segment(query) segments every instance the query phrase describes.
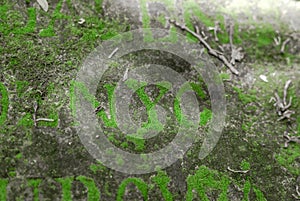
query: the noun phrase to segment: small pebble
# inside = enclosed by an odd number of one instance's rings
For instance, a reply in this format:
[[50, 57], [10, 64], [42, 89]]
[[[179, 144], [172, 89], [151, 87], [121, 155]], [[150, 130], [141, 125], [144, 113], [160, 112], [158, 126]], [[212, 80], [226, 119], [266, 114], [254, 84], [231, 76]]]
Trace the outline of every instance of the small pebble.
[[259, 78], [265, 82], [268, 82], [268, 80], [266, 76], [264, 75], [260, 75]]

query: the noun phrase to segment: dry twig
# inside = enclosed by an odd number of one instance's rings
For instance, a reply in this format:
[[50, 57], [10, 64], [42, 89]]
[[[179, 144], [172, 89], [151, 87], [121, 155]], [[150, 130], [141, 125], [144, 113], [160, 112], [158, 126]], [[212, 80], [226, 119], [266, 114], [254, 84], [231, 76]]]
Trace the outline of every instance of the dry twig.
[[219, 21], [215, 21], [215, 26], [213, 27], [208, 27], [209, 32], [210, 31], [213, 30], [214, 32], [215, 41], [218, 42], [219, 40], [217, 36], [217, 33], [222, 31], [220, 27], [220, 22]]
[[293, 194], [292, 195], [295, 199], [300, 200], [300, 194], [298, 185], [296, 185], [296, 191], [297, 195]]
[[283, 53], [284, 53], [285, 47], [290, 40], [290, 38], [289, 38], [285, 40], [282, 44], [280, 52]]
[[122, 81], [123, 81], [123, 82], [127, 80], [128, 76], [129, 68], [126, 68], [125, 73], [124, 73]]
[[[283, 92], [283, 99], [280, 98], [277, 92], [274, 93], [274, 97], [271, 97], [270, 102], [275, 101], [274, 106], [276, 107], [276, 111], [279, 117], [277, 121], [280, 121], [284, 119], [289, 119], [287, 120], [295, 119], [290, 116], [296, 113], [295, 112], [295, 111], [288, 109], [291, 107], [292, 103], [292, 97], [289, 98], [289, 102], [287, 102], [287, 97], [288, 89], [292, 81], [290, 80], [288, 80], [285, 84]], [[285, 139], [284, 148], [287, 148], [289, 143], [291, 142], [298, 143], [300, 144], [300, 137], [293, 136], [289, 136], [288, 132], [286, 130], [283, 135], [283, 136]]]
[[54, 119], [44, 118], [38, 118], [37, 120], [36, 118], [36, 122], [41, 121], [54, 122]]
[[103, 107], [101, 103], [99, 106], [95, 108], [94, 113], [97, 114], [101, 109], [102, 111]]
[[204, 38], [205, 41], [208, 37], [203, 30], [202, 32], [201, 30], [201, 33]]
[[[195, 30], [197, 34], [200, 34], [200, 31], [198, 26], [197, 25], [193, 26], [195, 27]], [[202, 30], [202, 32], [203, 32], [203, 31]]]
[[271, 98], [269, 102], [275, 101], [274, 105], [276, 108], [276, 110], [277, 114], [281, 117], [277, 120], [279, 121], [284, 119], [288, 119], [288, 120], [292, 119], [291, 116], [291, 115], [296, 113], [294, 112], [296, 111], [288, 110], [289, 109], [292, 103], [292, 97], [289, 98], [289, 102], [287, 104], [287, 94], [288, 88], [291, 83], [291, 80], [288, 80], [285, 85], [283, 93], [283, 99], [280, 98], [277, 92], [274, 93], [274, 96], [276, 97], [271, 97]]
[[44, 118], [37, 118], [36, 115], [37, 117], [38, 103], [36, 100], [34, 103], [33, 109], [34, 107], [34, 112], [32, 116], [33, 116], [34, 125], [35, 127], [37, 126], [37, 122], [41, 121], [54, 122], [54, 119]]
[[181, 25], [174, 20], [169, 20], [170, 23], [183, 30], [191, 34], [198, 39], [200, 43], [204, 45], [204, 46], [208, 51], [209, 54], [217, 58], [223, 62], [231, 71], [233, 73], [237, 75], [240, 73], [235, 69], [235, 68], [226, 58], [223, 54], [212, 48], [210, 46], [202, 37], [202, 36], [189, 29], [189, 28], [183, 25]]
[[232, 172], [237, 173], [242, 173], [244, 174], [250, 171], [248, 170], [235, 170], [231, 169], [228, 165], [227, 169]]
[[114, 55], [119, 49], [120, 48], [115, 48], [112, 52], [108, 57], [110, 60]]
[[280, 45], [281, 41], [281, 37], [279, 35], [278, 37], [274, 37], [274, 39], [273, 39], [276, 46]]
[[36, 116], [38, 108], [38, 104], [36, 100], [34, 103], [33, 110], [34, 108], [34, 112], [32, 116], [33, 116], [34, 125], [36, 128], [37, 125]]
[[[288, 88], [291, 83], [291, 80], [288, 80], [285, 85], [284, 87], [284, 91], [283, 104], [286, 105], [287, 105], [286, 100]], [[290, 97], [290, 100], [288, 106], [290, 106], [291, 105], [292, 97]]]
[[234, 28], [234, 24], [232, 23], [230, 24], [229, 37], [231, 49], [231, 59], [230, 63], [233, 65], [235, 65], [235, 61], [240, 61], [244, 58], [244, 54], [240, 51], [242, 51], [242, 48], [241, 47], [235, 48], [237, 47], [233, 45], [233, 38]]
[[291, 142], [298, 143], [300, 144], [300, 137], [294, 136], [289, 136], [287, 132], [285, 132], [283, 136], [285, 139], [284, 149], [285, 148], [287, 148], [289, 143]]

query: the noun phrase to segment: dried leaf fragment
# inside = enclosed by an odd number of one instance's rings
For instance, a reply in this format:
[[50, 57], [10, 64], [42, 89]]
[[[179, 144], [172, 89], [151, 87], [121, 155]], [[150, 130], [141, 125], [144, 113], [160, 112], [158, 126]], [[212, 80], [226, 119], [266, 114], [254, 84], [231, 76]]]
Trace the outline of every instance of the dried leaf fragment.
[[38, 3], [45, 12], [49, 11], [48, 10], [48, 2], [45, 0], [37, 0]]

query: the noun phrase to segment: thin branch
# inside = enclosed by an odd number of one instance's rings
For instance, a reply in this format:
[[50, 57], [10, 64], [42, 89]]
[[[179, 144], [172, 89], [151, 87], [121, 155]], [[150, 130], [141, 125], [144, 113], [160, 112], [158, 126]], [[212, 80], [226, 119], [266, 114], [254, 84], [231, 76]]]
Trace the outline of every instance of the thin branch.
[[289, 110], [287, 110], [283, 112], [281, 117], [277, 119], [279, 120], [276, 121], [280, 121], [286, 118], [289, 120], [293, 119], [295, 118], [291, 118], [291, 115], [295, 114], [295, 111]]
[[280, 52], [281, 50], [281, 53], [284, 53], [285, 48], [286, 44], [290, 41], [290, 38], [286, 39], [282, 44]]
[[275, 96], [276, 102], [277, 100], [276, 104], [278, 107], [279, 108], [284, 108], [284, 106], [282, 102], [280, 97], [279, 96], [277, 92], [274, 93]]
[[35, 128], [37, 125], [36, 116], [38, 108], [38, 103], [36, 100], [34, 103], [33, 110], [34, 108], [34, 113], [32, 114], [34, 123]]
[[198, 26], [197, 25], [193, 26], [195, 27], [195, 30], [197, 34], [200, 34], [200, 31]]
[[112, 53], [107, 57], [110, 59], [114, 56], [114, 55], [119, 49], [120, 48], [115, 48]]
[[208, 35], [207, 37], [204, 31], [201, 31], [201, 33], [204, 38], [205, 41], [208, 37]]
[[248, 170], [235, 170], [231, 169], [228, 165], [227, 169], [232, 172], [237, 173], [242, 173], [244, 174], [250, 171]]
[[124, 73], [122, 81], [125, 82], [127, 80], [128, 76], [129, 68], [126, 68], [125, 73]]
[[208, 27], [208, 30], [211, 30], [209, 31], [213, 30], [214, 32], [215, 41], [218, 42], [219, 40], [217, 36], [217, 32], [221, 31], [220, 25], [218, 24], [220, 24], [219, 21], [215, 21], [215, 26], [213, 27]]
[[211, 48], [209, 44], [198, 34], [191, 30], [187, 27], [183, 25], [181, 25], [174, 20], [169, 20], [171, 24], [172, 24], [181, 29], [191, 34], [199, 40], [199, 42], [203, 44], [206, 49], [207, 49], [209, 54], [217, 58], [223, 62], [231, 71], [233, 73], [237, 75], [239, 75], [239, 73], [234, 67], [232, 64], [230, 64], [224, 55], [219, 55], [221, 54], [217, 51]]
[[54, 119], [43, 118], [39, 118], [35, 120], [37, 121], [35, 122], [41, 121], [54, 122]]
[[274, 41], [276, 46], [280, 45], [281, 41], [281, 37], [279, 35], [278, 37], [274, 37]]
[[297, 195], [293, 194], [292, 195], [295, 199], [300, 200], [300, 194], [298, 185], [296, 185], [296, 191]]
[[96, 108], [95, 108], [94, 112], [97, 114], [99, 111], [103, 109], [103, 106], [101, 104]]
[[54, 122], [54, 119], [44, 118], [37, 118], [38, 103], [36, 100], [34, 103], [33, 110], [34, 108], [34, 113], [32, 114], [35, 128], [37, 126], [37, 122], [41, 121]]
[[[283, 101], [284, 105], [287, 105], [286, 100], [288, 88], [291, 82], [291, 80], [288, 80], [285, 85], [284, 88], [284, 94]], [[290, 101], [291, 103], [291, 100]]]
[[298, 143], [300, 144], [300, 137], [294, 136], [290, 137], [287, 133], [286, 131], [283, 136], [285, 139], [284, 149], [285, 148], [287, 148], [289, 143], [291, 142]]

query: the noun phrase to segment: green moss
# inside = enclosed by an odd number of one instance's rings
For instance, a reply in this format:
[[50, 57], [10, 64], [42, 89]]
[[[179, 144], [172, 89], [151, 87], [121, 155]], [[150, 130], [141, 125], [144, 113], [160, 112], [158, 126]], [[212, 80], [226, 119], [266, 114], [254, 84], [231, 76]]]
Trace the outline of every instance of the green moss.
[[297, 131], [299, 137], [300, 135], [300, 117], [298, 117], [297, 120]]
[[109, 141], [115, 144], [120, 144], [121, 142], [120, 141], [116, 139], [116, 135], [115, 134], [110, 132], [110, 133], [104, 131], [105, 135], [106, 134], [108, 140], [109, 138]]
[[21, 24], [18, 17], [20, 17], [19, 13], [15, 12], [17, 11], [12, 11], [12, 6], [8, 4], [0, 6], [0, 15], [1, 19], [6, 20], [3, 22], [10, 22], [8, 23], [1, 23], [0, 30], [4, 35], [8, 35], [15, 27], [21, 26]]
[[[95, 108], [97, 108], [100, 104], [96, 99], [94, 95], [90, 94], [88, 90], [84, 84], [75, 81], [71, 81], [70, 94], [70, 106], [72, 113], [72, 114], [75, 118], [76, 114], [76, 107], [75, 109], [76, 98], [75, 89], [79, 90], [83, 95], [85, 99], [89, 101], [91, 105]], [[104, 86], [107, 90], [110, 107], [110, 114], [111, 118], [108, 118], [107, 114], [105, 113], [104, 109], [101, 109], [97, 114], [103, 121], [105, 125], [105, 126], [112, 127], [117, 127], [116, 120], [115, 110], [114, 105], [114, 90], [116, 86], [108, 84]]]
[[[274, 49], [273, 44], [273, 40], [276, 35], [276, 33], [274, 29], [271, 25], [267, 24], [256, 25], [254, 24], [255, 29], [244, 30], [241, 32], [237, 32], [240, 39], [243, 43], [252, 44], [250, 45], [245, 47], [245, 50], [248, 56], [249, 55], [255, 58], [255, 59], [264, 60], [272, 59], [272, 55], [276, 52], [268, 51], [269, 49], [273, 50]], [[279, 49], [275, 51], [279, 52]]]
[[192, 83], [194, 82], [190, 83], [191, 87], [192, 88], [195, 93], [196, 91], [196, 93], [200, 98], [204, 99], [206, 98], [206, 94], [202, 88], [202, 86], [198, 83]]
[[162, 14], [160, 14], [157, 18], [158, 22], [159, 21], [164, 27], [166, 23], [166, 16]]
[[15, 157], [16, 159], [20, 159], [24, 156], [23, 155], [22, 153], [18, 153]]
[[18, 34], [25, 34], [30, 33], [35, 31], [36, 23], [36, 12], [35, 8], [28, 8], [28, 21], [26, 26], [21, 28], [16, 28], [13, 32], [13, 33]]
[[187, 188], [186, 200], [188, 201], [192, 201], [193, 199], [193, 190], [196, 190], [200, 199], [203, 200], [207, 201], [209, 200], [206, 194], [206, 192], [211, 190], [213, 189], [217, 189], [221, 191], [220, 196], [219, 194], [218, 200], [222, 200], [223, 201], [228, 200], [227, 195], [227, 193], [230, 182], [228, 178], [222, 175], [216, 171], [211, 170], [204, 166], [200, 166], [199, 168], [194, 175], [192, 175], [188, 176], [187, 180], [188, 190]]
[[120, 146], [125, 149], [128, 148], [128, 143], [126, 142], [122, 142]]
[[[98, 39], [105, 40], [111, 39], [113, 37], [119, 34], [118, 30], [114, 29], [108, 29], [107, 26], [108, 24], [112, 26], [118, 27], [122, 26], [125, 29], [130, 29], [129, 25], [126, 25], [120, 24], [116, 21], [110, 20], [110, 21], [105, 19], [100, 21], [98, 16], [89, 16], [85, 18], [85, 21], [84, 26], [75, 26], [71, 24], [69, 24], [67, 28], [71, 30], [71, 33], [79, 37], [80, 37], [80, 42], [86, 43], [97, 42]], [[78, 16], [75, 21], [79, 21], [80, 17]]]
[[18, 97], [21, 97], [19, 98], [23, 97], [25, 90], [29, 85], [29, 82], [25, 81], [21, 81], [17, 80], [16, 83], [16, 88]]
[[244, 185], [243, 191], [244, 197], [243, 196], [243, 201], [249, 201], [249, 196], [251, 189], [251, 184], [249, 180], [247, 179]]
[[95, 4], [95, 8], [98, 13], [102, 13], [102, 6], [103, 0], [94, 0]]
[[62, 7], [63, 0], [60, 0], [57, 4], [55, 9], [52, 15], [51, 20], [47, 28], [44, 29], [38, 34], [42, 37], [51, 37], [56, 35], [54, 29], [54, 25], [56, 20], [58, 19], [62, 19], [63, 17], [63, 16], [60, 12], [60, 11]]
[[[81, 39], [85, 41], [90, 41], [88, 40], [95, 41], [99, 36], [96, 30], [87, 30], [84, 35], [83, 35]], [[102, 36], [103, 37], [101, 38], [105, 40], [110, 38], [111, 37], [108, 37], [106, 38]], [[112, 36], [113, 36], [112, 34], [111, 38]]]
[[[8, 16], [15, 22], [11, 25], [7, 20], [7, 11], [11, 8], [6, 5], [4, 6], [0, 6], [0, 19], [5, 22], [0, 24], [0, 32], [4, 34], [3, 40], [6, 46], [0, 49], [2, 55], [11, 54], [6, 52], [14, 52], [14, 58], [10, 58], [9, 64], [5, 68], [14, 70], [12, 71], [18, 70], [18, 75], [27, 74], [24, 78], [29, 80], [34, 77], [27, 76], [34, 74], [30, 71], [26, 71], [23, 69], [30, 69], [31, 66], [35, 66], [35, 70], [40, 73], [39, 69], [48, 70], [41, 65], [50, 64], [55, 66], [58, 70], [63, 67], [57, 63], [65, 61], [54, 62], [60, 52], [51, 53], [51, 56], [43, 56], [48, 53], [41, 51], [43, 48], [52, 50], [44, 45], [41, 49], [37, 43], [34, 34], [24, 34], [27, 33], [36, 31], [33, 19], [35, 13], [35, 9], [28, 10], [28, 20], [27, 24], [23, 24], [20, 22], [21, 16], [16, 12], [10, 10]], [[82, 53], [89, 52], [94, 46], [86, 44], [91, 44], [99, 38], [103, 40], [107, 39], [118, 33], [117, 22], [102, 21], [102, 19], [92, 17], [90, 18], [86, 18], [86, 27], [75, 26], [71, 28], [71, 23], [75, 19], [69, 20], [68, 18], [68, 25], [71, 31], [67, 33], [66, 37], [69, 39], [76, 38], [76, 40], [68, 42], [63, 45], [63, 49], [67, 49], [72, 57], [76, 58], [75, 60], [71, 58], [73, 62], [72, 65], [76, 66], [78, 62], [74, 60], [80, 61], [85, 55]], [[266, 36], [269, 34], [264, 33], [257, 35], [253, 33], [256, 31], [250, 31], [248, 35], [241, 33], [240, 41], [249, 41], [247, 37], [250, 37], [254, 45], [250, 46], [246, 46], [246, 53], [257, 51], [256, 57], [264, 55], [264, 50], [271, 46], [270, 40], [272, 37], [266, 40], [262, 35]], [[158, 173], [158, 177], [154, 182], [161, 186], [163, 197], [167, 200], [171, 198], [166, 187], [169, 181], [167, 175]], [[63, 200], [71, 200], [71, 186], [72, 180], [62, 178], [64, 181], [62, 186], [63, 194]], [[19, 121], [19, 125], [29, 126], [33, 125], [32, 117], [30, 113], [26, 113]], [[299, 154], [299, 149], [295, 149], [298, 145], [290, 144], [288, 149], [292, 149], [293, 153], [286, 156], [281, 153], [280, 157], [284, 157], [282, 163], [286, 163], [288, 161], [290, 155], [295, 158], [294, 154], [298, 152]], [[8, 132], [8, 128], [1, 128], [1, 139], [3, 134], [9, 136], [8, 140], [16, 144], [17, 142], [17, 137], [12, 135], [15, 132]], [[55, 26], [51, 25], [51, 21], [49, 26], [41, 32], [41, 35], [47, 36], [56, 35]], [[24, 98], [27, 85], [19, 83], [17, 87], [17, 96], [20, 98]], [[7, 183], [2, 184], [2, 180], [0, 180], [0, 200], [5, 199], [5, 188], [3, 188]], [[100, 168], [97, 164], [93, 164], [89, 167], [94, 174], [105, 169], [105, 167]], [[245, 197], [249, 195], [251, 187], [250, 181], [247, 181], [244, 186], [244, 191]], [[56, 110], [52, 107], [51, 111], [42, 109], [39, 117], [48, 117], [51, 112]], [[100, 0], [95, 0], [95, 8], [100, 11], [102, 1]], [[213, 27], [213, 19], [206, 17], [202, 19], [201, 15], [197, 15], [201, 21], [209, 20]], [[179, 101], [177, 98], [177, 116], [181, 119]], [[299, 107], [296, 102], [298, 100], [295, 95], [292, 108], [294, 109]], [[221, 34], [219, 37], [221, 42], [228, 40], [226, 36]], [[246, 130], [251, 127], [251, 122], [245, 122], [244, 129]], [[13, 39], [5, 36], [14, 32], [19, 34], [13, 37]], [[60, 14], [54, 15], [52, 15], [57, 19], [65, 18], [65, 16]], [[295, 172], [297, 166], [292, 160], [290, 165]], [[253, 97], [246, 97], [243, 103], [249, 103]], [[261, 192], [257, 191], [253, 188], [259, 200], [261, 196]], [[300, 118], [298, 118], [298, 133], [300, 136]], [[143, 6], [144, 14], [148, 16], [147, 7]], [[241, 164], [241, 168], [243, 169], [249, 166], [245, 160], [245, 165]], [[238, 36], [237, 26], [235, 26], [235, 33], [234, 37]], [[128, 143], [126, 142], [122, 143], [123, 148], [128, 147]], [[217, 17], [221, 22], [221, 27], [223, 30], [223, 19]], [[53, 93], [53, 88], [50, 87], [48, 93], [49, 94]], [[243, 95], [240, 99], [245, 98], [241, 89], [238, 93]], [[76, 48], [75, 48], [69, 44], [76, 42]], [[4, 96], [2, 95], [1, 104], [3, 105]], [[86, 45], [89, 46], [88, 50], [82, 47]], [[11, 176], [15, 176], [15, 172], [11, 171]], [[199, 176], [197, 182], [203, 182]], [[28, 58], [35, 61], [32, 63], [29, 62]], [[49, 106], [45, 104], [41, 109]], [[4, 115], [3, 111], [1, 111], [1, 117]], [[258, 45], [253, 41], [258, 40]], [[214, 180], [221, 181], [218, 177]], [[238, 41], [234, 39], [234, 43], [238, 43]], [[0, 122], [1, 126], [6, 122]], [[149, 18], [149, 28], [150, 26], [150, 16]], [[261, 146], [257, 142], [257, 147]], [[55, 36], [52, 40], [56, 41]], [[256, 48], [260, 45], [261, 49]], [[41, 26], [36, 28], [40, 30]], [[55, 48], [57, 47], [57, 43], [55, 43]], [[141, 145], [137, 145], [137, 147], [142, 147]], [[20, 68], [22, 67], [29, 67], [27, 68]], [[23, 55], [19, 54], [20, 51]], [[15, 153], [11, 156], [14, 157]], [[266, 30], [262, 30], [263, 33]], [[62, 47], [58, 47], [59, 50]], [[30, 52], [27, 55], [26, 52]], [[156, 116], [152, 116], [153, 119]], [[16, 156], [17, 159], [20, 156]], [[209, 191], [209, 187], [206, 192]], [[116, 26], [112, 28], [111, 26]]]
[[143, 139], [138, 138], [130, 136], [131, 135], [126, 135], [126, 139], [131, 142], [134, 143], [135, 147], [135, 150], [138, 151], [143, 151], [145, 148], [145, 140]]
[[106, 114], [104, 110], [100, 110], [97, 115], [101, 117], [106, 126], [111, 127], [117, 127], [116, 119], [116, 115], [115, 106], [114, 108], [115, 101], [114, 92], [116, 85], [106, 84], [104, 86], [107, 91], [108, 98], [110, 110], [110, 114], [111, 118], [109, 119]]
[[11, 171], [9, 172], [8, 173], [9, 177], [14, 178], [16, 176], [16, 172], [15, 171]]
[[9, 103], [8, 93], [4, 84], [0, 82], [0, 92], [2, 97], [1, 98], [1, 109], [0, 122], [0, 126], [3, 125], [6, 120], [7, 116], [8, 109]]
[[235, 86], [233, 86], [234, 91], [236, 91], [240, 100], [241, 100], [243, 104], [247, 104], [253, 102], [257, 101], [256, 100], [256, 96], [251, 94], [247, 94], [242, 92], [242, 89], [239, 88]]
[[34, 201], [38, 201], [39, 199], [39, 192], [38, 188], [42, 180], [40, 179], [31, 179], [27, 181], [29, 186], [33, 188]]
[[6, 198], [6, 190], [8, 183], [8, 179], [4, 179], [0, 178], [0, 201], [4, 201], [8, 200]]
[[230, 79], [230, 75], [227, 73], [220, 73], [219, 75], [222, 80], [226, 80]]
[[178, 121], [180, 122], [182, 118], [182, 115], [180, 105], [180, 101], [177, 97], [176, 99], [175, 97], [174, 102], [173, 108], [175, 116], [177, 120]]
[[112, 196], [112, 193], [110, 191], [110, 187], [108, 182], [106, 182], [104, 186], [104, 191], [106, 195], [111, 196]]
[[[244, 123], [243, 121], [242, 127], [242, 130], [248, 132], [250, 131], [254, 122], [256, 122], [256, 118], [252, 117], [254, 118], [247, 119], [243, 119]], [[247, 107], [247, 110], [250, 111], [252, 110], [253, 111], [257, 109], [255, 108], [257, 107], [253, 107], [253, 110], [250, 108], [252, 107]]]
[[256, 201], [267, 201], [263, 194], [258, 188], [254, 186], [253, 189], [254, 193], [255, 191], [256, 197]]
[[[209, 27], [209, 26], [213, 27], [214, 25], [214, 24], [213, 20], [206, 15], [200, 10], [198, 5], [194, 1], [190, 0], [188, 0], [183, 4], [184, 14], [185, 25], [192, 30], [194, 30], [194, 28], [191, 20], [193, 15], [194, 16], [197, 17], [205, 26]], [[194, 42], [198, 42], [198, 41], [195, 37], [188, 33], [187, 32], [187, 37], [189, 41]]]
[[[290, 84], [292, 85], [289, 88], [287, 94], [288, 92], [288, 96], [287, 98], [291, 97], [292, 98], [292, 102], [291, 109], [292, 107], [295, 111], [299, 111], [300, 107], [300, 100], [296, 93], [297, 88], [296, 87], [294, 84]], [[295, 121], [300, 122], [299, 118], [298, 120]], [[282, 96], [283, 98], [283, 93]]]
[[68, 201], [72, 200], [71, 189], [72, 183], [74, 179], [74, 177], [66, 177], [64, 178], [59, 178], [55, 179], [60, 183], [61, 183], [62, 187], [62, 201]]
[[17, 124], [18, 126], [31, 127], [34, 125], [34, 120], [33, 122], [32, 115], [29, 113], [25, 114], [22, 118], [21, 117]]
[[289, 143], [289, 146], [285, 149], [281, 149], [280, 153], [275, 155], [275, 157], [279, 164], [288, 169], [289, 172], [297, 176], [298, 175], [300, 174], [300, 170], [298, 166], [297, 165], [296, 159], [300, 157], [300, 145], [298, 144]]
[[125, 193], [126, 188], [129, 183], [132, 183], [136, 185], [139, 190], [142, 194], [143, 198], [143, 200], [147, 201], [148, 199], [148, 187], [146, 183], [141, 179], [137, 178], [127, 178], [122, 181], [118, 189], [117, 194], [117, 201], [122, 201]]
[[[0, 5], [0, 19], [4, 20], [2, 21], [7, 21], [7, 12], [10, 7], [10, 6], [6, 4], [4, 5]], [[3, 23], [0, 27], [0, 32], [6, 34], [7, 28], [6, 24]]]
[[247, 125], [243, 123], [242, 126], [242, 130], [247, 131], [248, 129]]
[[98, 171], [102, 171], [101, 172], [106, 170], [106, 167], [102, 164], [99, 162], [95, 164], [91, 164], [89, 167], [89, 168], [95, 175]]
[[152, 102], [151, 100], [148, 96], [145, 91], [146, 83], [142, 82], [143, 83], [139, 83], [137, 80], [129, 79], [126, 81], [126, 85], [134, 91], [135, 91], [138, 96], [144, 105], [145, 105], [148, 116], [148, 121], [144, 123], [143, 124], [141, 128], [139, 128], [135, 134], [130, 134], [131, 137], [127, 138], [130, 140], [134, 142], [137, 146], [137, 142], [139, 144], [144, 141], [142, 141], [139, 139], [133, 140], [135, 139], [131, 138], [138, 134], [138, 136], [136, 137], [140, 138], [149, 130], [163, 131], [163, 126], [159, 120], [157, 115], [156, 108], [155, 108], [158, 103], [164, 95], [165, 94], [166, 94], [170, 87], [170, 83], [157, 83], [157, 85], [156, 85], [159, 89], [159, 95]]
[[204, 108], [202, 112], [200, 114], [200, 126], [205, 126], [209, 121], [212, 117], [212, 111], [206, 108]]
[[43, 115], [43, 118], [47, 118], [55, 120], [53, 122], [41, 121], [40, 120], [37, 124], [39, 125], [37, 126], [42, 126], [57, 127], [58, 125], [58, 115], [59, 117], [58, 113], [54, 107], [48, 107], [45, 113], [46, 114], [50, 114], [46, 116], [48, 117], [44, 117]]
[[76, 180], [78, 180], [82, 182], [88, 189], [88, 201], [93, 201], [100, 200], [100, 193], [96, 185], [95, 184], [93, 179], [83, 176], [80, 176], [76, 177]]
[[241, 169], [245, 171], [246, 170], [250, 170], [250, 166], [251, 167], [249, 162], [245, 161], [247, 160], [242, 160], [241, 164], [240, 165]]
[[169, 190], [168, 189], [168, 185], [170, 181], [170, 179], [166, 173], [167, 172], [162, 171], [158, 171], [157, 176], [156, 174], [153, 178], [152, 176], [152, 181], [154, 181], [158, 186], [159, 187], [165, 201], [173, 201], [173, 196]]

